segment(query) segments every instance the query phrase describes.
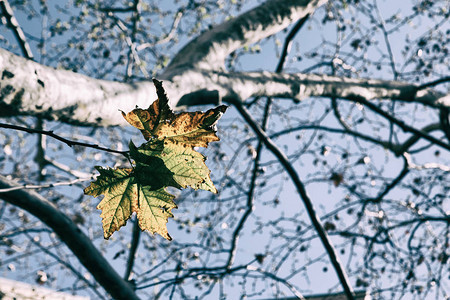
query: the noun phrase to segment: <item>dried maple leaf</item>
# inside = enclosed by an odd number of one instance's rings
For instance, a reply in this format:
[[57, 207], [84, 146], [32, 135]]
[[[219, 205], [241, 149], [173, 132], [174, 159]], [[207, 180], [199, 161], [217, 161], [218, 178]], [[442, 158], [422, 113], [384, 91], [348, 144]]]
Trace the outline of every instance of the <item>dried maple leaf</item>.
[[228, 106], [222, 105], [204, 112], [183, 112], [175, 115], [168, 104], [168, 99], [160, 82], [154, 79], [154, 82], [157, 89], [158, 99], [147, 109], [135, 109], [127, 114], [121, 112], [125, 119], [133, 126], [140, 129], [145, 139], [149, 140], [152, 138], [165, 139], [175, 143], [179, 143], [193, 147], [207, 147], [208, 143], [214, 141], [219, 141], [215, 129], [215, 125], [217, 121], [223, 114], [226, 110]]

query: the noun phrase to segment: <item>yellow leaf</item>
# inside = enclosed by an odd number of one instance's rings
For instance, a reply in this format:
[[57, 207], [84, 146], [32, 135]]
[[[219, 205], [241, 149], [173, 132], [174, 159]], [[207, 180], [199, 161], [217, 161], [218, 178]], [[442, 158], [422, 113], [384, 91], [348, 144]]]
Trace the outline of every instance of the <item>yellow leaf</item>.
[[153, 191], [146, 187], [141, 187], [139, 190], [139, 207], [137, 211], [137, 216], [140, 228], [143, 230], [147, 230], [153, 233], [157, 233], [169, 240], [173, 240], [172, 239], [167, 230], [166, 224], [168, 220], [168, 217], [173, 217], [171, 210], [178, 207], [173, 201], [174, 196], [168, 193], [163, 189]]
[[167, 178], [166, 185], [168, 186], [181, 187], [185, 188], [189, 186], [195, 189], [201, 189], [216, 193], [218, 192], [210, 178], [210, 172], [205, 163], [205, 156], [189, 147], [181, 144], [176, 144], [171, 141], [164, 141], [164, 148], [162, 152], [155, 152], [152, 148], [152, 144], [150, 143], [145, 144], [138, 148], [130, 143], [130, 149], [131, 157], [138, 162], [147, 159], [145, 158], [156, 157], [161, 158], [167, 168], [172, 173], [171, 178]]
[[173, 200], [174, 196], [168, 193], [162, 188], [155, 190], [148, 186], [144, 186], [136, 182], [132, 169], [115, 169], [96, 167], [100, 174], [95, 182], [85, 189], [85, 194], [94, 196], [105, 195], [97, 207], [98, 209], [103, 210], [101, 214], [104, 234], [104, 238], [107, 239], [116, 231], [126, 224], [132, 213], [136, 212], [139, 226], [143, 230], [147, 230], [153, 233], [157, 233], [169, 240], [171, 239], [166, 227], [168, 217], [173, 217], [171, 210], [177, 207]]
[[115, 169], [96, 167], [100, 174], [95, 182], [92, 182], [84, 191], [85, 194], [96, 197], [104, 193], [105, 196], [96, 208], [102, 210], [101, 214], [104, 233], [104, 238], [107, 239], [111, 236], [113, 232], [117, 231], [126, 224], [126, 222], [130, 217], [133, 211], [135, 211], [137, 206], [137, 187], [134, 182], [134, 178], [131, 174], [132, 169]]

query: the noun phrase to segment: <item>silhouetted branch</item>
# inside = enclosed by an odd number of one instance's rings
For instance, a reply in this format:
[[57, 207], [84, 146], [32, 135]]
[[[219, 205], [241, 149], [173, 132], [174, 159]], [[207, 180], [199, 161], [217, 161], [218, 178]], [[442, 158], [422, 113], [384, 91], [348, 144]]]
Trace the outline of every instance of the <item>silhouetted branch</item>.
[[123, 155], [128, 158], [128, 151], [120, 151], [107, 148], [92, 144], [80, 142], [69, 140], [65, 138], [61, 137], [57, 135], [52, 131], [48, 131], [42, 130], [32, 129], [20, 126], [0, 123], [0, 128], [4, 128], [23, 131], [33, 134], [38, 134], [45, 135], [49, 136], [66, 144], [70, 147], [77, 146], [92, 148], [103, 151], [113, 153], [119, 154]]
[[284, 43], [282, 51], [280, 57], [279, 61], [275, 70], [275, 72], [280, 73], [283, 69], [284, 63], [285, 65], [286, 58], [290, 50], [292, 43], [292, 41], [296, 35], [303, 26], [308, 19], [310, 15], [311, 14], [307, 14], [297, 22], [286, 37]]
[[333, 246], [328, 236], [321, 223], [320, 219], [317, 214], [311, 200], [308, 195], [304, 186], [297, 173], [290, 163], [286, 156], [273, 142], [261, 128], [253, 119], [245, 107], [243, 107], [239, 101], [228, 100], [233, 103], [244, 119], [258, 136], [259, 136], [269, 150], [276, 156], [280, 163], [289, 175], [295, 186], [303, 202], [316, 231], [317, 232], [324, 247], [336, 272], [340, 282], [349, 300], [354, 299], [354, 293], [345, 270], [344, 270]]
[[441, 78], [434, 81], [423, 84], [417, 87], [417, 90], [422, 90], [428, 88], [433, 87], [442, 83], [450, 82], [450, 76], [446, 76], [446, 77]]
[[359, 99], [358, 102], [365, 105], [373, 111], [400, 127], [404, 132], [410, 132], [432, 143], [450, 151], [450, 144], [447, 144], [440, 140], [417, 129], [413, 127], [408, 125], [404, 122], [391, 115], [380, 108], [376, 105], [364, 99]]
[[135, 260], [136, 252], [139, 244], [141, 232], [138, 222], [139, 221], [135, 219], [133, 225], [132, 238], [127, 261], [126, 270], [124, 276], [124, 280], [130, 281], [130, 275], [131, 276]]
[[[259, 164], [261, 156], [263, 143], [259, 138], [256, 150], [256, 156], [254, 162], [251, 178], [247, 195], [247, 205], [246, 209], [234, 231], [232, 237], [232, 243], [229, 256], [226, 264], [227, 268], [231, 267], [235, 259], [239, 235], [247, 219], [253, 210], [254, 193], [256, 188], [256, 180], [258, 176], [259, 168]], [[282, 71], [286, 58], [289, 52], [292, 41], [295, 36], [299, 31], [310, 15], [307, 15], [299, 20], [288, 34], [285, 40], [282, 53], [276, 68], [276, 72], [279, 73]], [[272, 98], [268, 98], [265, 106], [263, 118], [261, 126], [264, 131], [266, 130], [271, 108]]]
[[[33, 215], [39, 219], [53, 230], [75, 255], [84, 266], [113, 298], [127, 300], [137, 300], [139, 299], [130, 287], [115, 271], [108, 262], [92, 243], [90, 239], [64, 214], [59, 210], [55, 206], [40, 195], [32, 191], [16, 190], [0, 194], [1, 198], [11, 204], [20, 207]], [[10, 188], [17, 186], [6, 178], [0, 175], [0, 189]]]
[[3, 15], [7, 21], [8, 26], [11, 28], [24, 56], [28, 59], [33, 60], [34, 58], [30, 47], [26, 39], [25, 35], [15, 17], [12, 9], [9, 4], [8, 0], [0, 0], [0, 5]]

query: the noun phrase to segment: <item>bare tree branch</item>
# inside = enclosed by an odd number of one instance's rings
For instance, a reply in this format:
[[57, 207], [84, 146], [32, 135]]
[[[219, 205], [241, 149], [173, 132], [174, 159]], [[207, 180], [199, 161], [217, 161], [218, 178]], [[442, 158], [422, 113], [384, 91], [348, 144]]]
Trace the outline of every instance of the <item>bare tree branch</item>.
[[60, 136], [59, 136], [52, 131], [40, 130], [36, 129], [32, 129], [20, 126], [0, 123], [0, 128], [14, 129], [15, 130], [24, 131], [28, 133], [35, 134], [46, 135], [51, 137], [64, 143], [70, 147], [77, 146], [92, 148], [103, 151], [118, 154], [125, 155], [123, 156], [128, 157], [128, 151], [120, 151], [107, 148], [95, 144], [83, 143], [85, 142], [80, 142], [69, 140]]
[[321, 0], [270, 0], [239, 16], [221, 24], [197, 37], [180, 50], [165, 70], [161, 77], [162, 79], [166, 79], [170, 78], [181, 69], [187, 67], [191, 69], [220, 70], [224, 68], [224, 62], [226, 57], [233, 51], [242, 47], [259, 41], [280, 31], [296, 21], [315, 11], [315, 9], [327, 1]]
[[380, 108], [374, 104], [364, 99], [360, 99], [360, 102], [366, 106], [373, 111], [377, 113], [398, 126], [405, 132], [410, 132], [432, 143], [450, 151], [450, 145], [424, 132], [406, 124], [405, 122], [394, 117]]
[[139, 226], [138, 220], [135, 219], [133, 225], [132, 238], [127, 261], [126, 268], [124, 276], [124, 280], [128, 280], [127, 281], [131, 280], [131, 277], [133, 268], [135, 261], [136, 252], [138, 248], [139, 242], [140, 240], [141, 230]]
[[50, 188], [58, 186], [68, 186], [73, 185], [79, 182], [83, 182], [86, 181], [91, 180], [95, 177], [92, 175], [89, 177], [83, 178], [65, 182], [58, 182], [46, 184], [42, 184], [36, 185], [30, 184], [18, 185], [8, 188], [0, 189], [0, 194], [13, 191], [25, 189], [35, 189]]
[[[155, 89], [152, 82], [146, 81], [129, 84], [95, 79], [65, 70], [56, 70], [19, 57], [3, 49], [0, 49], [0, 67], [3, 71], [0, 81], [1, 90], [0, 107], [0, 116], [30, 115], [41, 116], [48, 119], [87, 126], [92, 125], [104, 126], [113, 125], [127, 125], [118, 110], [129, 111], [137, 107], [147, 107], [157, 98]], [[251, 97], [263, 96], [302, 100], [311, 97], [333, 97], [352, 100], [362, 98], [369, 101], [375, 99], [390, 99], [418, 103], [435, 107], [450, 107], [450, 96], [431, 89], [417, 90], [417, 85], [393, 81], [361, 79], [309, 74], [279, 74], [267, 72], [235, 73], [189, 70], [164, 82], [172, 106], [216, 104], [224, 98], [238, 96], [242, 101]]]
[[[39, 219], [52, 229], [77, 257], [84, 266], [107, 291], [114, 299], [139, 299], [129, 285], [116, 272], [83, 232], [64, 214], [59, 210], [55, 206], [40, 195], [32, 191], [18, 190], [14, 190], [0, 195], [2, 199], [11, 204], [19, 207], [27, 211]], [[0, 176], [0, 188], [2, 189], [15, 187], [16, 185], [5, 177]]]
[[325, 230], [322, 225], [320, 220], [301, 180], [295, 169], [294, 169], [286, 156], [273, 142], [254, 120], [248, 112], [239, 102], [235, 102], [236, 107], [242, 116], [258, 136], [264, 143], [265, 145], [272, 154], [276, 156], [280, 163], [289, 175], [295, 186], [304, 204], [312, 223], [322, 242], [333, 266], [336, 272], [340, 282], [349, 300], [354, 299], [354, 293], [345, 270], [341, 264], [340, 260]]
[[30, 47], [27, 41], [24, 33], [20, 26], [15, 17], [12, 9], [9, 4], [8, 0], [0, 0], [0, 7], [2, 11], [3, 16], [6, 18], [8, 26], [11, 28], [24, 56], [28, 59], [33, 60], [34, 58]]
[[[227, 268], [231, 267], [235, 259], [239, 235], [247, 219], [253, 210], [254, 193], [256, 188], [256, 180], [258, 176], [260, 160], [262, 152], [263, 141], [259, 138], [256, 150], [256, 156], [254, 162], [252, 174], [247, 197], [247, 207], [233, 233], [232, 239], [232, 243], [229, 256], [226, 264]], [[307, 15], [299, 20], [291, 30], [285, 39], [283, 50], [276, 68], [276, 72], [279, 73], [283, 70], [284, 63], [289, 52], [292, 40], [305, 23], [309, 16]], [[272, 102], [272, 98], [267, 98], [261, 128], [265, 131], [266, 129], [270, 113]]]
[[[33, 238], [28, 232], [25, 232], [25, 234], [34, 245], [35, 245], [42, 251], [53, 258], [60, 264], [62, 265], [72, 272], [78, 279], [79, 280], [83, 282], [97, 295], [98, 299], [105, 299], [105, 297], [97, 290], [98, 286], [90, 282], [85, 277], [68, 262], [62, 259], [57, 255], [55, 254], [46, 247], [45, 247], [39, 242], [34, 239]], [[61, 245], [61, 242], [57, 244]]]

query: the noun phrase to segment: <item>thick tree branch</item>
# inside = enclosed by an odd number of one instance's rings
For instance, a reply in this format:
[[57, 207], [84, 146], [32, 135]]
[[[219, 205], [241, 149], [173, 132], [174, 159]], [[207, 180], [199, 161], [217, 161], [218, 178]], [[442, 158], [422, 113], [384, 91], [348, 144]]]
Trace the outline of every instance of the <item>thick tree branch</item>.
[[326, 2], [325, 0], [270, 0], [264, 2], [259, 6], [239, 16], [221, 24], [212, 29], [205, 32], [190, 42], [181, 50], [177, 54], [173, 59], [162, 75], [163, 80], [169, 78], [181, 68], [213, 70], [220, 70], [224, 68], [224, 62], [227, 56], [232, 52], [244, 46], [257, 42], [282, 30], [294, 22], [312, 13], [320, 6]]
[[[54, 69], [17, 56], [3, 49], [0, 49], [0, 86], [0, 116], [32, 115], [74, 124], [89, 126], [127, 125], [118, 110], [129, 111], [137, 106], [146, 108], [157, 98], [155, 89], [152, 82], [146, 81], [129, 84], [96, 79], [68, 71]], [[431, 89], [418, 90], [415, 84], [392, 81], [361, 79], [309, 74], [280, 74], [268, 72], [233, 73], [210, 71], [199, 71], [192, 69], [168, 79], [164, 82], [172, 106], [216, 104], [226, 97], [238, 98], [244, 100], [251, 97], [264, 96], [302, 100], [309, 97], [333, 97], [352, 100], [357, 99], [389, 99], [420, 103], [434, 107], [450, 107], [450, 96]]]
[[[334, 76], [296, 73], [297, 74], [279, 74], [268, 72], [229, 73], [213, 72], [205, 72], [201, 75], [208, 78], [204, 78], [203, 81], [208, 81], [210, 91], [216, 89], [223, 98], [233, 93], [238, 96], [243, 100], [257, 96], [263, 96], [296, 99], [300, 101], [310, 97], [332, 97], [351, 100], [362, 98], [368, 101], [376, 99], [389, 99], [421, 104], [433, 107], [450, 107], [450, 96], [434, 90], [428, 89], [417, 91], [417, 86], [409, 83], [403, 82], [384, 80], [350, 78]], [[187, 84], [187, 80], [184, 76], [179, 78], [183, 80], [183, 84]], [[198, 83], [199, 77], [191, 73], [195, 78]], [[178, 83], [178, 77], [172, 79]]]
[[[75, 255], [84, 266], [113, 298], [118, 299], [135, 299], [139, 299], [131, 288], [115, 271], [83, 232], [64, 214], [48, 201], [40, 195], [32, 191], [19, 190], [15, 190], [10, 192], [0, 194], [2, 199], [11, 204], [19, 207], [27, 211], [39, 219], [53, 230]], [[11, 188], [17, 185], [1, 175], [0, 178], [0, 189]]]
[[0, 116], [32, 115], [41, 116], [47, 119], [89, 126], [126, 125], [125, 121], [118, 110], [131, 111], [137, 105], [141, 107], [148, 107], [156, 98], [156, 92], [152, 82], [145, 82], [130, 84], [94, 79], [87, 76], [64, 70], [56, 70], [15, 55], [3, 49], [0, 49], [0, 109]]

